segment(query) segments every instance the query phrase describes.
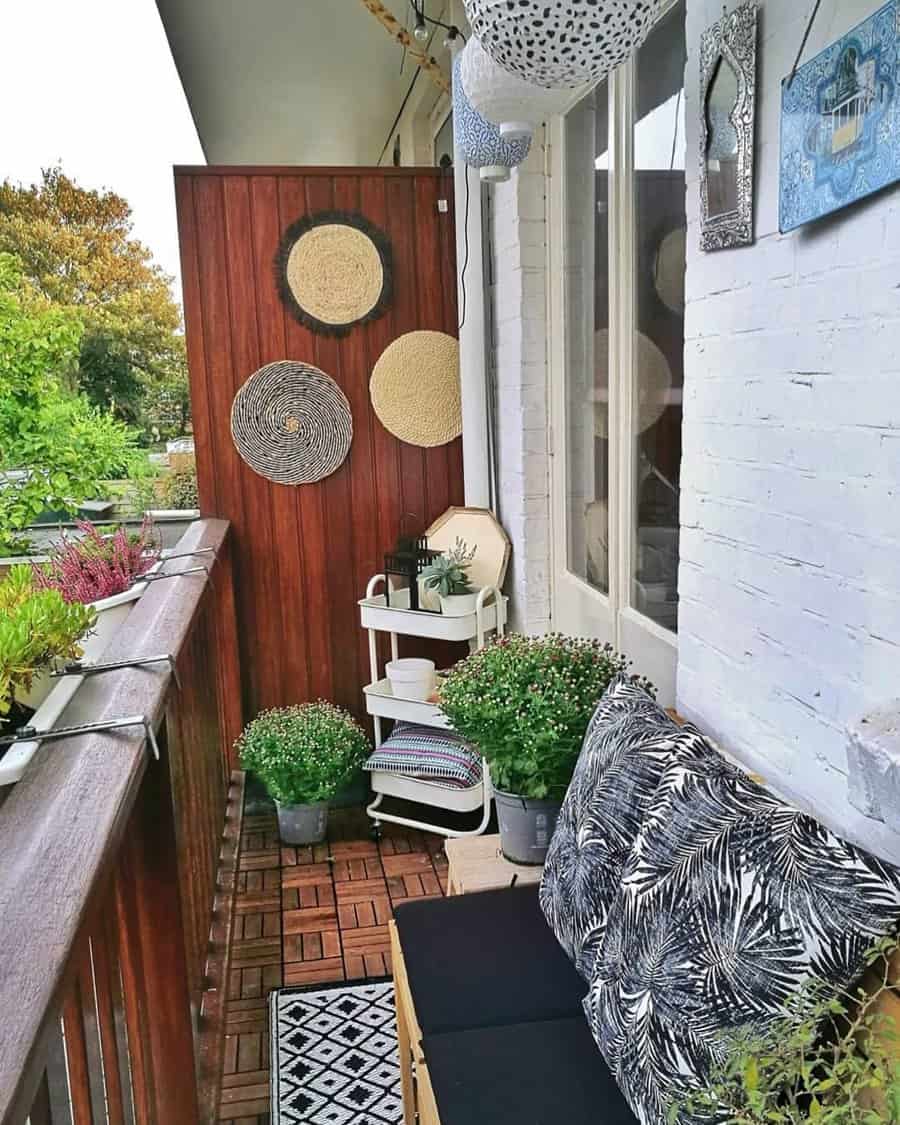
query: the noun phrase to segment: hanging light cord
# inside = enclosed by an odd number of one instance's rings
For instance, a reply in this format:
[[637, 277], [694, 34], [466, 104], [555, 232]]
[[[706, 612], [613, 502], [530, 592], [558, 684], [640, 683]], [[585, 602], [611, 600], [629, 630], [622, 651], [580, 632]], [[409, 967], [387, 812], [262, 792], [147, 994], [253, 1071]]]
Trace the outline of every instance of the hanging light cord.
[[821, 0], [816, 0], [808, 22], [796, 57], [787, 82], [788, 89], [790, 89], [795, 77], [802, 56], [805, 49], [815, 20], [821, 4]]
[[438, 27], [450, 33], [452, 39], [458, 36], [466, 43], [466, 37], [462, 31], [455, 25], [446, 23], [441, 20], [428, 15], [426, 11], [426, 0], [410, 0], [411, 5], [415, 14], [427, 23]]
[[469, 237], [468, 232], [470, 197], [469, 174], [469, 167], [463, 164], [466, 188], [465, 195], [464, 236], [464, 258], [460, 276], [461, 304], [461, 318], [459, 322], [459, 331], [465, 325], [467, 306], [467, 294], [465, 282], [466, 271], [469, 263]]

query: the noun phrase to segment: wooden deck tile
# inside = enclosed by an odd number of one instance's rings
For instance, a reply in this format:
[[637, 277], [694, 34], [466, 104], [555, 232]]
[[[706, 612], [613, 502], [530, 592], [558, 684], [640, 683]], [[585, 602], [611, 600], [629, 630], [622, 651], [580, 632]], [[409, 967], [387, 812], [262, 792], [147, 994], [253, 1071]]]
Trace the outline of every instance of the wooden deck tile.
[[391, 971], [388, 926], [394, 902], [445, 893], [447, 867], [442, 838], [388, 826], [379, 844], [369, 839], [369, 822], [363, 810], [348, 809], [332, 813], [328, 843], [311, 847], [280, 846], [275, 815], [256, 814], [245, 818], [235, 883], [231, 962], [226, 991], [223, 1073], [219, 1113], [219, 1125], [267, 1125], [269, 1118], [269, 1052], [268, 997], [273, 988], [321, 985], [388, 976]]

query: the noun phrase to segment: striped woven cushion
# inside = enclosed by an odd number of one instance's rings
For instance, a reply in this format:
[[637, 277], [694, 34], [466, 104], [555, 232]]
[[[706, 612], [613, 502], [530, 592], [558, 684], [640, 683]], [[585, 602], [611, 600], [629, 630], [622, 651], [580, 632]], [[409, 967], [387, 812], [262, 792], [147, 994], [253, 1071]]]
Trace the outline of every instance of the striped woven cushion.
[[398, 722], [390, 736], [368, 759], [364, 768], [371, 771], [384, 770], [407, 776], [429, 778], [453, 788], [469, 788], [482, 782], [481, 761], [473, 748], [454, 733], [422, 725]]

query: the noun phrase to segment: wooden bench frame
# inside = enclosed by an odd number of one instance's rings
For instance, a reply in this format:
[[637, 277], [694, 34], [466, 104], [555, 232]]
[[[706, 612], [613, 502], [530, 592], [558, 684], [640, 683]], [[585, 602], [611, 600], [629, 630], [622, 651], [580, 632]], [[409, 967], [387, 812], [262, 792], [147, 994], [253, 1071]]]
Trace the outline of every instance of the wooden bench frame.
[[424, 1054], [422, 1048], [422, 1033], [415, 1011], [396, 924], [393, 919], [389, 924], [396, 1010], [398, 1045], [404, 1115], [404, 1125], [440, 1125], [440, 1120]]

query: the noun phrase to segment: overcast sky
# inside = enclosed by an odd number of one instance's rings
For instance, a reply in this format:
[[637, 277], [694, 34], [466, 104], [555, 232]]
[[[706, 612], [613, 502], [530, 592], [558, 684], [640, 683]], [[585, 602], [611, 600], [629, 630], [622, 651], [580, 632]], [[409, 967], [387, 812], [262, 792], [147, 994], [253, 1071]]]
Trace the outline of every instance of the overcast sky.
[[[205, 162], [154, 0], [28, 0], [3, 3], [3, 60], [0, 69], [0, 89], [5, 110], [0, 121], [0, 179], [32, 183], [39, 177], [41, 168], [58, 162], [82, 187], [109, 187], [126, 198], [133, 208], [134, 235], [144, 242], [167, 273], [178, 276], [178, 245], [172, 177], [172, 164]], [[180, 279], [174, 293], [181, 302]]]

